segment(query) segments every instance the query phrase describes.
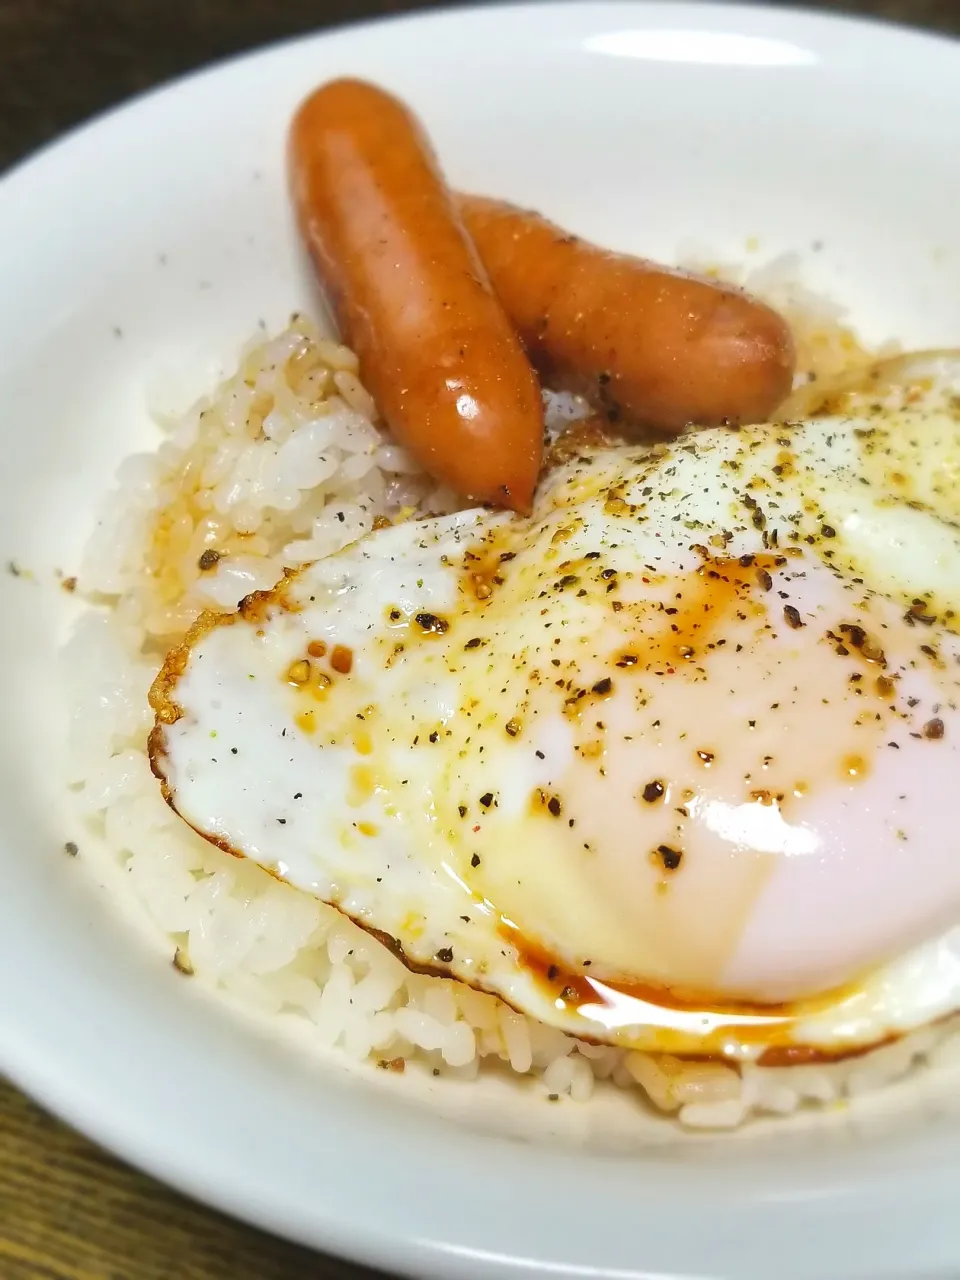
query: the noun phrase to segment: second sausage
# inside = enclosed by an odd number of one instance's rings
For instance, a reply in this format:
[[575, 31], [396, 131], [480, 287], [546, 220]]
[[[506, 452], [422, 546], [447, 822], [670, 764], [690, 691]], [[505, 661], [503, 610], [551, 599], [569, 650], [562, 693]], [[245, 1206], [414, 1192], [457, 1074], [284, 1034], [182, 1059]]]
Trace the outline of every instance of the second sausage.
[[704, 426], [766, 421], [791, 390], [796, 355], [788, 325], [775, 311], [738, 289], [602, 249], [565, 232], [538, 215], [497, 200], [462, 195], [459, 206], [496, 292], [546, 383], [582, 394], [605, 410], [612, 421], [619, 417], [672, 433], [691, 423]]

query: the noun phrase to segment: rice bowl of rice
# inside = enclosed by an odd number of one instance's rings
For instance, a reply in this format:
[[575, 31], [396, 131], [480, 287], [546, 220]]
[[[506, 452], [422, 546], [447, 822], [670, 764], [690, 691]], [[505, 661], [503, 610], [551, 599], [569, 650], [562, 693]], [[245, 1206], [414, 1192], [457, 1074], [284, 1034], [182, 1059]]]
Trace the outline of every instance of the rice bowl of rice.
[[[413, 20], [289, 46], [194, 80], [109, 119], [10, 177], [0, 192], [0, 225], [27, 250], [1, 269], [17, 314], [4, 321], [8, 467], [2, 531], [6, 597], [5, 922], [13, 951], [4, 1066], [23, 1086], [111, 1146], [205, 1199], [310, 1243], [418, 1274], [644, 1274], [762, 1274], [772, 1241], [791, 1241], [784, 1274], [913, 1274], [957, 1263], [960, 1243], [939, 1230], [960, 1135], [954, 1104], [960, 1049], [956, 1020], [938, 1022], [862, 1058], [785, 1068], [687, 1061], [580, 1041], [455, 980], [417, 974], [342, 914], [200, 838], [164, 803], [148, 760], [149, 688], [165, 655], [204, 609], [230, 610], [295, 566], [322, 560], [383, 524], [458, 510], [458, 498], [429, 480], [380, 423], [352, 352], [337, 340], [288, 225], [279, 141], [292, 105], [317, 78], [346, 64], [405, 92], [430, 117], [457, 183], [549, 205], [599, 240], [735, 276], [785, 310], [799, 335], [802, 373], [827, 380], [895, 350], [949, 345], [960, 329], [960, 252], [948, 218], [957, 183], [941, 162], [950, 126], [923, 116], [925, 81], [947, 93], [957, 52], [932, 40], [792, 15], [671, 5], [668, 27], [798, 51], [771, 123], [736, 141], [756, 88], [734, 64], [709, 69], [727, 90], [723, 135], [703, 119], [708, 88], [690, 63], [645, 62], [642, 91], [631, 58], [602, 56], [616, 32], [659, 30], [662, 9], [598, 5], [556, 11], [557, 43], [537, 57], [535, 108], [519, 69], [546, 37], [542, 9]], [[683, 87], [691, 99], [669, 130], [700, 157], [692, 167], [672, 159], [670, 142], [652, 143], [664, 209], [642, 201], [643, 175], [617, 167], [626, 102]], [[483, 105], [453, 88], [451, 48], [501, 49], [505, 23], [514, 33], [503, 100]], [[895, 190], [862, 158], [858, 191], [836, 206], [827, 188], [852, 166], [867, 115], [891, 134], [902, 176]], [[98, 246], [88, 260], [62, 241], [61, 199], [97, 163], [124, 175], [109, 209], [85, 193], [71, 215], [71, 242]], [[907, 115], [928, 131], [921, 139], [879, 103], [872, 78], [894, 47], [910, 51], [900, 71], [916, 96]], [[714, 1254], [680, 1225], [694, 1211], [709, 1231], [768, 1215], [755, 1247]], [[822, 145], [822, 190], [788, 200], [783, 136], [808, 153]], [[600, 147], [603, 200], [570, 181], [564, 146], [586, 160]], [[833, 102], [841, 123], [825, 147], [820, 122], [794, 118], [811, 93]], [[558, 88], [564, 75], [603, 91], [585, 121]], [[864, 226], [865, 210], [882, 197], [897, 235]], [[553, 399], [547, 419], [556, 432], [583, 407]], [[144, 141], [163, 148], [166, 183], [141, 159]], [[558, 1199], [575, 1184], [578, 1215], [557, 1213]], [[467, 75], [481, 99], [486, 51]], [[517, 1205], [507, 1222], [494, 1209], [502, 1196]], [[402, 73], [394, 49], [399, 39], [411, 57]], [[843, 96], [853, 77], [863, 105]], [[531, 170], [533, 139], [546, 152]]]

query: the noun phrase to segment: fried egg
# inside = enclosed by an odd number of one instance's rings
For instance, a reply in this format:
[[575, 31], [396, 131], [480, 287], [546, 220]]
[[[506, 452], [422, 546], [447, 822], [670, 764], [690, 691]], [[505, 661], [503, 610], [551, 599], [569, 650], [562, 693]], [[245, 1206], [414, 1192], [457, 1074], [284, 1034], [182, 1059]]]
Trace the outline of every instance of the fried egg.
[[206, 838], [338, 908], [391, 946], [411, 968], [448, 975], [500, 996], [516, 1009], [594, 1043], [777, 1063], [860, 1051], [960, 1009], [960, 845], [952, 798], [960, 773], [960, 412], [949, 385], [929, 376], [904, 393], [876, 389], [828, 419], [689, 434], [667, 445], [607, 447], [573, 440], [542, 482], [531, 518], [478, 509], [386, 527], [246, 600], [235, 615], [205, 615], [167, 660], [150, 696], [157, 716], [150, 756], [168, 803]]

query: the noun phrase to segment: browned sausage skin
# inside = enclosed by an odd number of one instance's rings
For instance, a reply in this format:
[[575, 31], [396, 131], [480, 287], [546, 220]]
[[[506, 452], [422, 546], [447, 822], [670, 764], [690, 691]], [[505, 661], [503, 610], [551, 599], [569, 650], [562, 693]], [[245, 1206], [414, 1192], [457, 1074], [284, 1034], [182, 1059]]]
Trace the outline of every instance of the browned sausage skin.
[[496, 292], [535, 365], [548, 384], [581, 393], [610, 414], [670, 432], [692, 423], [704, 426], [766, 421], [791, 389], [796, 357], [789, 327], [775, 311], [737, 289], [599, 248], [566, 233], [540, 216], [499, 201], [473, 196], [460, 196], [459, 207]]
[[349, 79], [327, 83], [304, 101], [293, 120], [288, 144], [291, 187], [299, 225], [329, 296], [345, 341], [357, 350], [363, 376], [389, 428], [432, 475], [465, 496], [522, 511], [529, 509], [541, 461], [543, 416], [538, 382], [513, 328], [493, 292], [418, 121], [397, 99], [370, 84]]

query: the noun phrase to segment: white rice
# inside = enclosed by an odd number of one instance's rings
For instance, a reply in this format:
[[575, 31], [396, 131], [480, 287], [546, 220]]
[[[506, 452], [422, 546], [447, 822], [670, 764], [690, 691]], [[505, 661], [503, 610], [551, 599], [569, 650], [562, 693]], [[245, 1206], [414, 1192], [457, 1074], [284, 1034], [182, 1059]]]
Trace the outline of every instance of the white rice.
[[[164, 804], [147, 762], [146, 735], [152, 721], [146, 693], [164, 652], [204, 608], [232, 609], [249, 591], [274, 585], [283, 568], [329, 554], [372, 528], [377, 518], [449, 509], [454, 501], [420, 474], [408, 454], [379, 431], [352, 352], [322, 338], [307, 320], [296, 316], [287, 332], [244, 351], [237, 374], [181, 417], [163, 416], [164, 439], [155, 452], [126, 459], [80, 566], [77, 588], [92, 602], [62, 655], [73, 711], [69, 780], [86, 820], [100, 832], [124, 869], [130, 891], [169, 940], [178, 968], [227, 992], [261, 1014], [297, 1013], [308, 1022], [318, 1045], [337, 1048], [351, 1059], [403, 1071], [406, 1065], [466, 1080], [493, 1069], [528, 1078], [541, 1097], [585, 1102], [597, 1086], [627, 1088], [691, 1128], [728, 1128], [758, 1113], [788, 1114], [805, 1103], [828, 1104], [903, 1075], [956, 1029], [958, 1022], [925, 1029], [863, 1058], [822, 1066], [738, 1069], [720, 1062], [693, 1062], [583, 1044], [454, 981], [411, 974], [381, 945], [331, 908], [269, 876], [252, 863], [232, 858], [196, 835]], [[220, 554], [212, 570], [199, 568], [204, 551]]]

